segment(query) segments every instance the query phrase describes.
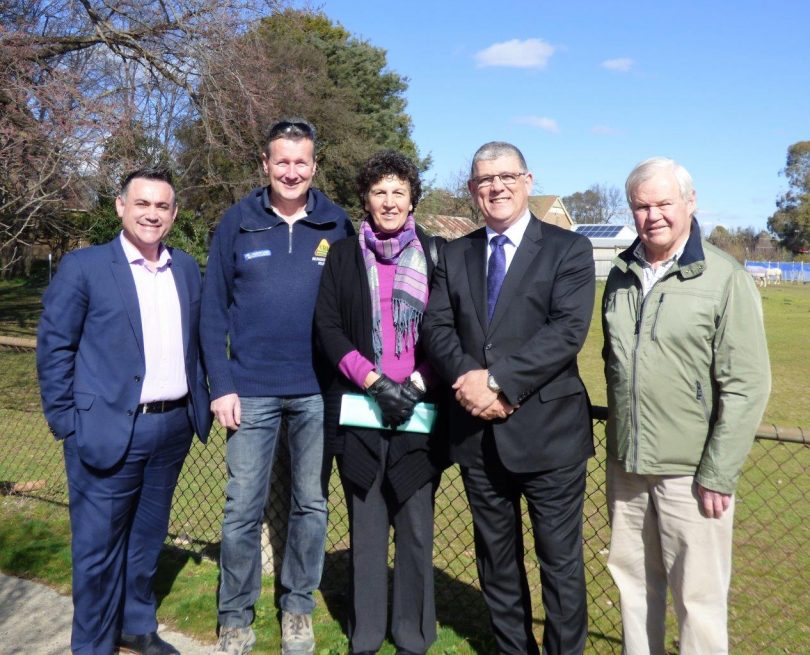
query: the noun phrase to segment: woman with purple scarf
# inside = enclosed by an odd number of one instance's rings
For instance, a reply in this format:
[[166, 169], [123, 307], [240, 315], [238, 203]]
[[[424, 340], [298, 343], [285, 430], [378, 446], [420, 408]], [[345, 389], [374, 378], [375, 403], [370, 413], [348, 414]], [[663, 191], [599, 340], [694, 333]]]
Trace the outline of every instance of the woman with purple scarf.
[[[388, 536], [393, 525], [395, 549], [391, 633], [398, 654], [424, 654], [436, 638], [432, 556], [434, 493], [446, 459], [435, 424], [431, 434], [401, 430], [418, 402], [439, 400], [439, 383], [426, 361], [419, 342], [420, 325], [427, 303], [437, 244], [416, 225], [413, 214], [421, 193], [418, 169], [406, 156], [394, 151], [383, 151], [368, 159], [357, 178], [358, 190], [366, 214], [357, 236], [333, 243], [326, 261], [315, 311], [316, 334], [320, 350], [335, 370], [325, 389], [327, 457], [336, 455], [349, 512], [351, 551], [351, 604], [348, 630], [351, 653], [358, 655], [376, 653], [386, 637]], [[340, 425], [339, 416], [344, 394], [364, 394], [372, 397], [381, 410], [384, 428], [365, 428]]]

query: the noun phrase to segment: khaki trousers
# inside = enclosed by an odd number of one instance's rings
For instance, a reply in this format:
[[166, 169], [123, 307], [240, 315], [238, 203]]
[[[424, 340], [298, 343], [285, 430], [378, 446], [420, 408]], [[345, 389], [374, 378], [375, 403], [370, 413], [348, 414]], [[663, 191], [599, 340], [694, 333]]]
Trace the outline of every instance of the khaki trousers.
[[609, 458], [607, 468], [607, 493], [612, 532], [608, 567], [620, 593], [624, 649], [625, 655], [665, 655], [666, 590], [669, 585], [679, 626], [680, 655], [724, 655], [728, 653], [727, 601], [730, 584], [734, 501], [720, 519], [708, 519], [701, 513], [693, 476], [642, 475], [624, 472], [621, 464]]

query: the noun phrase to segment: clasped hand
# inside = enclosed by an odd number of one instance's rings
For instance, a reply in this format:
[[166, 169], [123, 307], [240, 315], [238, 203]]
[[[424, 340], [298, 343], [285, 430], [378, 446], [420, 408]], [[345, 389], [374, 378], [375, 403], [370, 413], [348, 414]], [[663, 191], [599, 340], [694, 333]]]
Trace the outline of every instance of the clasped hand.
[[401, 384], [396, 383], [385, 375], [381, 375], [376, 381], [367, 388], [367, 392], [374, 398], [381, 410], [383, 424], [390, 427], [395, 428], [409, 420], [413, 413], [414, 407], [424, 397], [424, 392], [419, 389], [409, 380]]
[[455, 398], [470, 415], [486, 420], [505, 419], [518, 408], [509, 403], [502, 394], [497, 394], [488, 387], [487, 383], [488, 373], [487, 369], [478, 369], [466, 372], [458, 377], [452, 388], [456, 391]]

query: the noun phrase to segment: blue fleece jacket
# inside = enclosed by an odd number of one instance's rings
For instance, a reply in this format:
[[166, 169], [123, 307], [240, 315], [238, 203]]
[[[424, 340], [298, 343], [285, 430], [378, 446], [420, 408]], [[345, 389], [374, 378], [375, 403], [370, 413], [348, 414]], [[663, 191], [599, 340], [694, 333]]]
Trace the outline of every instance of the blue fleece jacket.
[[315, 394], [320, 391], [313, 361], [313, 312], [326, 255], [331, 244], [355, 233], [343, 209], [333, 203], [322, 193], [311, 188], [306, 207], [307, 216], [289, 225], [271, 210], [267, 188], [258, 188], [227, 210], [213, 236], [203, 285], [200, 328], [202, 350], [213, 399], [232, 393], [245, 397], [291, 396]]

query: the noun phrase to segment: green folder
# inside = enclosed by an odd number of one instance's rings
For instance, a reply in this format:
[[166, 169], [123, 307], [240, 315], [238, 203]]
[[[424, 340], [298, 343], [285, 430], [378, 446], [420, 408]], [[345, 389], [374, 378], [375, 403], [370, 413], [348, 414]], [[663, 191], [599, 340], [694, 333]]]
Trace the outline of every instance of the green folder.
[[[344, 394], [342, 398], [339, 425], [389, 430], [393, 429], [382, 424], [382, 413], [377, 403], [370, 396], [359, 394]], [[429, 403], [417, 403], [414, 408], [414, 412], [408, 421], [398, 426], [397, 430], [402, 431], [422, 433], [430, 433], [436, 420], [437, 409], [435, 404]]]

